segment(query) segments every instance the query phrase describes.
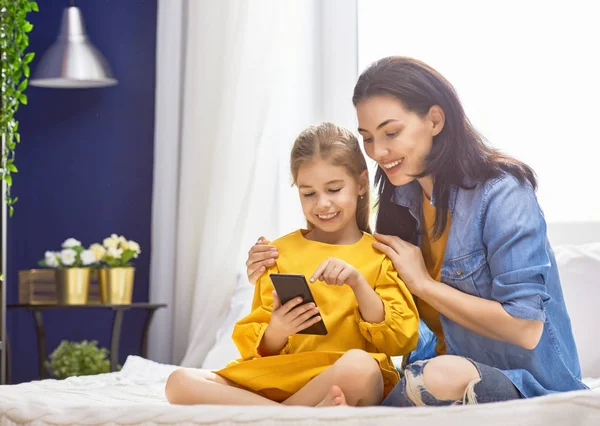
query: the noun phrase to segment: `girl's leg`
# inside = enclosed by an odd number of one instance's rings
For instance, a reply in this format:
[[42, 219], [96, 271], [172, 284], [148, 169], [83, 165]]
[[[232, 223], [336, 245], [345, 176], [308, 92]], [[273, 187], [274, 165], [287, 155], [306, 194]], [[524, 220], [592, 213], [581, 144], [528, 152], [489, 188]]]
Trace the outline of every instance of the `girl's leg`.
[[[361, 350], [349, 350], [328, 369], [313, 379], [296, 393], [282, 403], [286, 405], [322, 406], [333, 405], [350, 405], [354, 406], [377, 405], [381, 402], [383, 391], [383, 379], [377, 362], [367, 353]], [[174, 371], [168, 378], [165, 389], [166, 397], [170, 403], [183, 405], [200, 404], [241, 405], [276, 405], [277, 403], [240, 387], [233, 382], [211, 372], [182, 368]]]
[[172, 404], [184, 405], [205, 404], [230, 405], [277, 405], [277, 403], [238, 386], [234, 383], [214, 373], [207, 371], [180, 368], [171, 373], [167, 381], [165, 388], [165, 394], [168, 401]]
[[471, 404], [510, 400], [521, 398], [521, 394], [508, 378], [498, 369], [474, 362], [466, 358], [449, 355], [444, 355], [425, 361], [418, 361], [406, 367], [404, 377], [387, 397], [382, 405], [391, 406], [440, 406], [458, 404]]
[[312, 406], [345, 405], [358, 406], [377, 405], [381, 403], [383, 392], [383, 380], [378, 363], [367, 353], [361, 350], [352, 349], [348, 351], [329, 368], [313, 379], [293, 395], [282, 403], [286, 405], [303, 405]]

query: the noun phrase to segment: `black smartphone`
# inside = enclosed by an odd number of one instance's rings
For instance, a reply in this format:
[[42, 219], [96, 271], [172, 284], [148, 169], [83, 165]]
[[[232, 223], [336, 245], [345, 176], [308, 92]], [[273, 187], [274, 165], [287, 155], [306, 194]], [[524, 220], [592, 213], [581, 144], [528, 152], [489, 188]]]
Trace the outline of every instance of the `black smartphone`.
[[[270, 274], [270, 278], [280, 300], [282, 305], [297, 297], [303, 298], [299, 306], [308, 303], [316, 303], [305, 278], [303, 275], [293, 274]], [[305, 329], [298, 332], [298, 334], [323, 335], [327, 335], [328, 332], [322, 317], [321, 320]]]

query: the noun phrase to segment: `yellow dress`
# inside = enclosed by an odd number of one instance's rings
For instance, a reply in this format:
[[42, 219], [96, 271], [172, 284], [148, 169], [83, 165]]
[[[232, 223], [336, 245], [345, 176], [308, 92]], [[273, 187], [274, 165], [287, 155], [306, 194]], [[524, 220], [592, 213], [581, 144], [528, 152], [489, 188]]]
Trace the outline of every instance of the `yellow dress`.
[[[414, 300], [387, 257], [373, 248], [374, 237], [365, 233], [357, 243], [350, 245], [332, 245], [308, 240], [304, 235], [307, 231], [299, 230], [272, 242], [278, 249], [279, 256], [275, 265], [267, 270], [257, 282], [251, 313], [236, 324], [232, 335], [242, 357], [216, 373], [246, 388], [275, 401], [283, 401], [307, 384], [310, 380], [324, 371], [350, 349], [361, 349], [371, 354], [380, 366], [384, 382], [384, 394], [387, 395], [400, 378], [389, 356], [407, 354], [416, 347], [418, 336], [418, 314]], [[272, 294], [274, 288], [268, 275], [272, 273], [286, 273], [303, 274], [308, 281], [319, 265], [329, 257], [337, 258], [350, 264], [360, 271], [384, 302], [385, 318], [383, 322], [376, 324], [365, 322], [360, 315], [357, 302], [352, 289], [348, 286], [331, 285], [318, 281], [309, 285], [328, 331], [326, 336], [296, 334], [291, 336], [279, 355], [262, 357], [258, 352], [259, 345], [270, 319], [273, 301]]]
[[[441, 281], [441, 270], [451, 222], [451, 217], [448, 211], [446, 228], [439, 239], [433, 241], [433, 228], [435, 221], [436, 208], [432, 204], [423, 192], [423, 224], [425, 231], [422, 237], [422, 251], [425, 264], [431, 277], [437, 281]], [[437, 336], [436, 353], [439, 355], [445, 354], [445, 344], [443, 331], [441, 321], [438, 312], [428, 304], [418, 298], [416, 302], [420, 316], [428, 327]]]

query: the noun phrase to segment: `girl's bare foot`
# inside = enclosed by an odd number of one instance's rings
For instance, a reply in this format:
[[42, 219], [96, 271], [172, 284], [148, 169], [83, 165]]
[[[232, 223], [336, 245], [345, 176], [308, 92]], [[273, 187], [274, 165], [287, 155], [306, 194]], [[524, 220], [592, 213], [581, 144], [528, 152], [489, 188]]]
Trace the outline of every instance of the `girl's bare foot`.
[[326, 407], [335, 406], [348, 405], [346, 401], [345, 396], [343, 392], [339, 386], [333, 385], [328, 393], [325, 397], [316, 407]]

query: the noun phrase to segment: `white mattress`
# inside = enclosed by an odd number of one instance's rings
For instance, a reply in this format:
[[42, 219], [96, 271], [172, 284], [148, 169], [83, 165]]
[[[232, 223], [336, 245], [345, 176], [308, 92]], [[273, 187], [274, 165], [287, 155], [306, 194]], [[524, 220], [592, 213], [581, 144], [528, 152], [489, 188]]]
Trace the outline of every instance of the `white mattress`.
[[526, 400], [501, 403], [439, 408], [396, 408], [378, 407], [360, 408], [344, 407], [326, 408], [292, 407], [171, 406], [166, 402], [163, 391], [166, 378], [175, 367], [156, 363], [139, 357], [130, 356], [120, 372], [101, 375], [67, 379], [63, 381], [47, 380], [14, 385], [0, 386], [0, 425], [234, 425], [238, 426], [261, 425], [355, 425], [365, 426], [370, 425], [451, 426], [506, 425], [600, 425], [600, 379], [588, 379], [587, 383], [596, 389], [592, 391], [581, 391]]

